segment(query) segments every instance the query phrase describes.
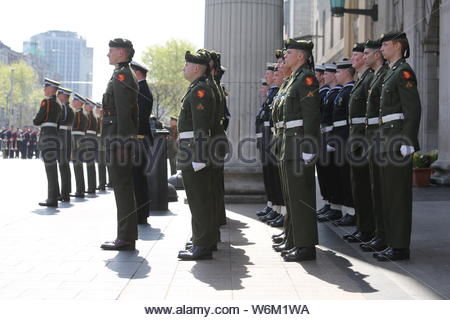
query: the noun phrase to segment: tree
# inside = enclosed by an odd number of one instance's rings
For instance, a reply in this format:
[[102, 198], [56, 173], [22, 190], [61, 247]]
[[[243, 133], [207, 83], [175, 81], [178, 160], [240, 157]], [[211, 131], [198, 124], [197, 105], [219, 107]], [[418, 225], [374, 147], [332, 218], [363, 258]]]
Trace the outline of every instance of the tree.
[[[33, 68], [23, 61], [20, 61], [10, 65], [0, 64], [0, 123], [3, 125], [8, 123], [17, 127], [27, 126], [32, 125], [32, 120], [39, 107], [43, 94], [42, 88], [39, 84], [38, 78]], [[14, 87], [11, 93], [11, 85]]]
[[168, 41], [162, 46], [158, 45], [150, 46], [143, 54], [143, 63], [149, 68], [148, 79], [150, 83], [154, 97], [154, 113], [159, 119], [165, 116], [173, 116], [178, 114], [179, 110], [180, 101], [184, 94], [189, 83], [184, 79], [182, 71], [185, 62], [184, 57], [186, 51], [194, 51], [194, 45], [185, 40], [173, 39]]

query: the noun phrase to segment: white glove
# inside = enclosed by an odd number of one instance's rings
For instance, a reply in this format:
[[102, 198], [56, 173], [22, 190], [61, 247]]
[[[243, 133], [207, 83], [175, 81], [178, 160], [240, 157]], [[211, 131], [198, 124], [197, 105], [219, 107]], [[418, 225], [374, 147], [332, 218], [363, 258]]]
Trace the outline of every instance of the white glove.
[[206, 165], [205, 163], [192, 162], [192, 166], [195, 172], [199, 171], [207, 166]]
[[411, 146], [401, 145], [400, 149], [400, 153], [401, 153], [403, 157], [405, 157], [413, 153], [414, 153], [415, 150], [413, 146]]
[[302, 151], [302, 158], [307, 165], [309, 163], [314, 159], [315, 155], [316, 154], [303, 153]]
[[333, 147], [327, 144], [326, 147], [326, 151], [329, 152], [334, 152], [336, 149]]

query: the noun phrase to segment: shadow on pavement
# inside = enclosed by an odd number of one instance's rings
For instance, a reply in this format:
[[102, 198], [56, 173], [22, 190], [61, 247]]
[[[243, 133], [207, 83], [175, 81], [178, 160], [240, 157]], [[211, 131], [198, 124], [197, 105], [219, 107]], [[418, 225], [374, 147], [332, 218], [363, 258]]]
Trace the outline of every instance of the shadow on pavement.
[[[351, 269], [352, 265], [348, 260], [343, 257], [336, 255], [336, 253], [330, 250], [323, 250], [319, 248], [316, 248], [316, 252], [319, 260], [308, 262], [302, 262], [301, 265], [309, 274], [329, 283], [336, 285], [341, 289], [348, 292], [370, 293], [379, 291], [374, 288], [365, 280], [363, 280], [369, 276]], [[338, 274], [332, 273], [319, 267], [320, 259], [328, 259], [343, 273], [342, 277]]]
[[164, 238], [164, 235], [159, 228], [152, 228], [151, 225], [147, 224], [148, 225], [138, 225], [138, 239], [141, 240], [152, 241], [156, 240], [160, 240]]
[[40, 209], [36, 209], [32, 211], [33, 213], [41, 215], [55, 215], [59, 213], [60, 211], [59, 212], [58, 208], [51, 208], [47, 207], [47, 208]]
[[244, 246], [252, 244], [244, 235], [242, 229], [248, 228], [247, 224], [240, 221], [227, 218], [227, 223], [226, 227], [222, 229], [222, 234], [229, 233], [229, 242], [222, 237], [222, 241], [218, 246], [218, 251], [213, 253], [214, 260], [199, 261], [192, 267], [191, 272], [195, 278], [207, 284], [217, 290], [240, 290], [245, 288], [242, 285], [242, 279], [250, 277], [247, 265], [253, 265], [243, 249], [236, 248], [233, 246]]
[[[136, 251], [119, 251], [115, 257], [109, 260], [106, 266], [112, 271], [117, 272], [117, 276], [120, 278], [133, 279], [142, 279], [147, 277], [151, 270], [147, 260], [143, 257], [139, 256], [139, 251], [135, 250]], [[140, 264], [138, 266], [134, 266], [135, 270], [129, 269], [132, 268], [129, 264], [134, 262]]]

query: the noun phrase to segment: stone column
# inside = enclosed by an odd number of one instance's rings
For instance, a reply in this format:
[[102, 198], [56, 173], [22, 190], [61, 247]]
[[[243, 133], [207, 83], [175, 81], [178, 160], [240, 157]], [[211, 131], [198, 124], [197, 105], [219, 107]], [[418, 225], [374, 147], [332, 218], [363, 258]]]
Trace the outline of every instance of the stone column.
[[450, 93], [448, 89], [448, 86], [450, 82], [450, 73], [447, 71], [450, 70], [450, 62], [448, 58], [450, 51], [450, 26], [447, 21], [450, 19], [450, 0], [442, 0], [440, 8], [440, 31], [439, 78], [439, 139], [438, 143], [439, 151], [439, 159], [431, 166], [437, 171], [432, 177], [432, 181], [439, 184], [450, 184]]
[[231, 115], [230, 125], [227, 132], [233, 151], [231, 160], [226, 163], [225, 170], [225, 187], [228, 200], [231, 195], [235, 195], [234, 201], [248, 199], [259, 200], [264, 191], [263, 187], [261, 169], [257, 154], [255, 131], [255, 120], [256, 112], [260, 105], [259, 93], [260, 79], [264, 76], [266, 62], [275, 61], [274, 52], [282, 47], [283, 21], [283, 0], [205, 0], [205, 48], [219, 51], [222, 55], [222, 63], [227, 69], [222, 81], [229, 93], [228, 104]]

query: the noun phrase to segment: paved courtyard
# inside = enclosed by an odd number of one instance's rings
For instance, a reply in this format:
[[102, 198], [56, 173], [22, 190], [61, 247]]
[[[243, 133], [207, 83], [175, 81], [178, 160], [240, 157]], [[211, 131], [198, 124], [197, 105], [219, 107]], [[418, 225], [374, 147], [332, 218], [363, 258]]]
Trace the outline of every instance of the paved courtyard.
[[450, 239], [448, 230], [450, 225], [450, 190], [446, 188], [429, 188], [415, 191], [412, 255], [411, 261], [383, 263], [375, 261], [370, 254], [361, 252], [356, 245], [346, 243], [341, 236], [354, 229], [337, 228], [327, 223], [319, 225], [320, 243], [316, 262], [286, 263], [271, 248], [270, 236], [278, 231], [258, 221], [253, 213], [263, 205], [251, 204], [237, 204], [227, 205], [228, 224], [222, 229], [222, 240], [213, 260], [194, 262], [177, 261], [176, 255], [190, 235], [190, 213], [184, 202], [184, 192], [179, 192], [179, 202], [170, 204], [170, 212], [153, 212], [149, 220], [151, 226], [140, 227], [136, 252], [120, 252], [102, 251], [99, 247], [102, 242], [115, 238], [115, 209], [113, 191], [99, 193], [94, 197], [73, 201], [56, 209], [41, 208], [36, 204], [45, 198], [46, 184], [43, 164], [38, 160], [0, 159], [0, 299], [57, 299], [96, 300], [179, 299], [183, 298], [220, 300], [269, 299], [281, 300], [292, 299], [448, 299], [450, 295]]

